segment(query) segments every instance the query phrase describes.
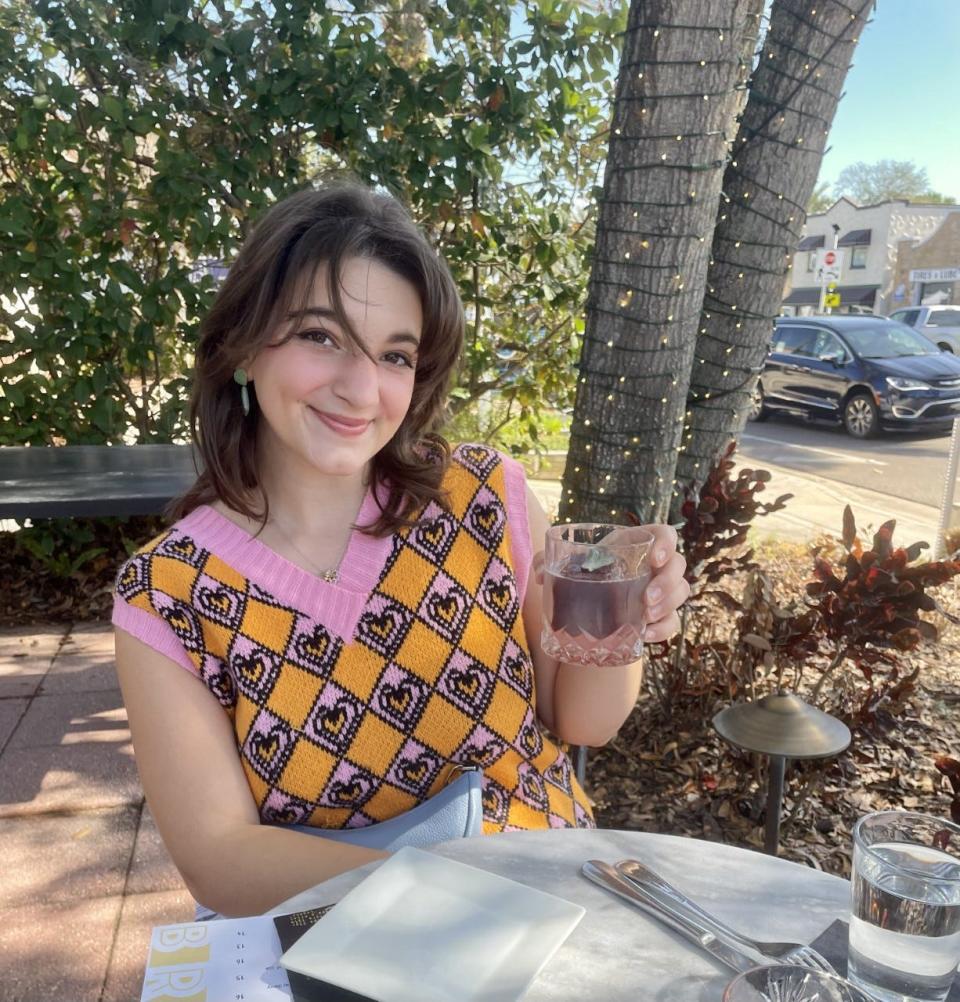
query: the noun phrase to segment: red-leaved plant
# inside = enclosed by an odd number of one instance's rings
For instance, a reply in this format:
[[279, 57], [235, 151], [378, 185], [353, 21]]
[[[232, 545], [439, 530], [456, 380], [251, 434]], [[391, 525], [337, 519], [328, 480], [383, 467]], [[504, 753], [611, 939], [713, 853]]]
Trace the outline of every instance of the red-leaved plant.
[[[913, 689], [918, 672], [903, 670], [902, 654], [937, 636], [936, 626], [921, 617], [923, 612], [938, 611], [952, 620], [928, 592], [960, 573], [960, 561], [918, 562], [926, 542], [899, 549], [893, 545], [894, 520], [883, 523], [868, 550], [859, 539], [851, 507], [845, 507], [841, 541], [847, 556], [834, 568], [824, 547], [814, 549], [814, 579], [802, 595], [781, 606], [775, 598], [773, 584], [745, 544], [752, 519], [783, 508], [792, 495], [786, 494], [767, 504], [757, 498], [771, 478], [766, 470], [743, 469], [733, 476], [735, 444], [729, 445], [698, 492], [688, 488], [681, 506], [684, 521], [678, 532], [692, 594], [682, 611], [680, 635], [666, 643], [650, 645], [648, 680], [663, 717], [682, 716], [687, 725], [706, 727], [719, 703], [791, 688], [858, 729], [887, 723], [902, 710]], [[739, 596], [721, 579], [744, 579]], [[853, 664], [858, 673], [836, 675], [843, 663]], [[734, 623], [717, 615], [717, 606], [735, 614]], [[811, 671], [820, 673], [814, 685], [806, 683]]]
[[[736, 442], [732, 442], [718, 459], [700, 489], [686, 488], [680, 510], [683, 521], [678, 530], [680, 549], [687, 561], [686, 578], [691, 588], [691, 596], [681, 611], [681, 632], [671, 641], [649, 645], [647, 680], [655, 695], [661, 714], [670, 719], [678, 708], [705, 721], [717, 695], [730, 696], [739, 690], [738, 672], [730, 642], [714, 633], [709, 624], [717, 617], [709, 615], [716, 602], [735, 613], [745, 608], [742, 601], [717, 584], [727, 576], [758, 570], [753, 549], [745, 546], [750, 524], [755, 518], [782, 509], [793, 494], [782, 494], [770, 503], [757, 498], [771, 478], [767, 471], [744, 468], [733, 476]], [[627, 512], [627, 518], [637, 525], [641, 520], [635, 512]]]
[[[858, 743], [878, 735], [908, 704], [917, 676], [903, 657], [923, 642], [937, 640], [937, 628], [922, 615], [936, 610], [955, 622], [936, 602], [930, 591], [960, 573], [960, 561], [920, 562], [925, 542], [900, 549], [893, 544], [894, 521], [883, 523], [867, 549], [858, 537], [852, 509], [844, 509], [842, 539], [814, 548], [813, 580], [798, 594], [778, 598], [772, 578], [746, 544], [749, 527], [755, 518], [783, 508], [790, 494], [764, 504], [758, 497], [771, 478], [767, 471], [746, 469], [734, 474], [733, 445], [720, 457], [699, 492], [688, 488], [681, 504], [680, 548], [687, 560], [691, 597], [682, 609], [680, 634], [668, 642], [649, 645], [646, 682], [654, 699], [640, 708], [639, 715], [659, 714], [656, 732], [667, 748], [681, 740], [695, 746], [712, 732], [711, 720], [718, 709], [734, 701], [758, 698], [779, 691], [793, 691], [849, 724]], [[785, 821], [803, 813], [805, 799], [835, 765], [831, 760], [793, 763], [797, 777]], [[739, 764], [729, 772], [724, 794], [741, 811], [750, 790], [763, 790], [758, 774], [745, 767], [748, 757], [731, 748], [726, 750]], [[943, 758], [937, 764], [953, 786], [953, 814], [960, 817], [960, 762]], [[759, 798], [750, 812], [756, 821], [761, 814]]]
[[949, 780], [952, 792], [952, 798], [950, 804], [950, 810], [951, 818], [956, 824], [960, 824], [960, 761], [945, 755], [935, 756], [934, 763], [938, 771]]
[[678, 531], [682, 551], [687, 562], [686, 580], [701, 587], [714, 583], [727, 574], [754, 568], [752, 548], [734, 556], [730, 551], [745, 544], [751, 522], [757, 517], [783, 509], [793, 494], [783, 494], [771, 502], [760, 502], [756, 496], [764, 490], [771, 477], [769, 471], [744, 468], [733, 478], [735, 442], [731, 442], [711, 470], [706, 481], [697, 492], [687, 487], [680, 511], [683, 521]]
[[807, 585], [807, 593], [817, 617], [815, 626], [831, 656], [810, 696], [815, 702], [832, 674], [847, 659], [860, 671], [867, 684], [854, 703], [836, 707], [837, 713], [855, 727], [876, 724], [896, 713], [912, 691], [918, 670], [901, 675], [901, 654], [914, 650], [924, 640], [936, 641], [939, 635], [935, 624], [923, 619], [920, 613], [937, 611], [952, 621], [958, 621], [941, 607], [927, 591], [960, 574], [960, 562], [954, 560], [918, 562], [918, 557], [928, 544], [919, 541], [904, 549], [893, 546], [894, 519], [886, 522], [875, 532], [871, 549], [865, 549], [857, 533], [853, 512], [848, 505], [844, 510], [842, 542], [847, 555], [842, 568], [835, 568], [818, 549], [814, 551], [816, 580]]

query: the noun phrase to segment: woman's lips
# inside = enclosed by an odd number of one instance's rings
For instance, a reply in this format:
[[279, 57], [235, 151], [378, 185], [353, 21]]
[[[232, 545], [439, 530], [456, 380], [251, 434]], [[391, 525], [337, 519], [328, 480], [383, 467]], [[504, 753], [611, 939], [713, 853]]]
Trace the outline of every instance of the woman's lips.
[[311, 407], [311, 411], [328, 427], [335, 432], [346, 437], [356, 437], [361, 435], [366, 431], [370, 424], [369, 420], [350, 419], [319, 411]]

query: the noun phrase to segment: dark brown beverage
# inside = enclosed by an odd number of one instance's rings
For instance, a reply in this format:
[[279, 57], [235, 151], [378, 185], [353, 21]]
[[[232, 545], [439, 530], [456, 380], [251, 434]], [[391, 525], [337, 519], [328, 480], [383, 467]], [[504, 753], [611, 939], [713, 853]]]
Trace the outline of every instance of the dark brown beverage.
[[642, 639], [645, 622], [644, 592], [651, 575], [645, 564], [638, 574], [631, 575], [624, 561], [613, 554], [592, 551], [568, 556], [555, 571], [545, 571], [543, 600], [544, 626], [542, 642], [545, 653], [568, 663], [603, 665], [625, 664], [637, 660], [642, 652]]

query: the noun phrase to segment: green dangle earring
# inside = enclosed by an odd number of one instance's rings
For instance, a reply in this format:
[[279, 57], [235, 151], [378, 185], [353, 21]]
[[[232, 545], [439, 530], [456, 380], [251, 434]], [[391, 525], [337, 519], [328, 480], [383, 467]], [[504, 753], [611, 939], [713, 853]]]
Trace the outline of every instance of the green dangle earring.
[[250, 412], [250, 400], [248, 388], [248, 377], [244, 368], [237, 368], [234, 373], [233, 377], [236, 384], [240, 385], [240, 393], [243, 412], [246, 417]]

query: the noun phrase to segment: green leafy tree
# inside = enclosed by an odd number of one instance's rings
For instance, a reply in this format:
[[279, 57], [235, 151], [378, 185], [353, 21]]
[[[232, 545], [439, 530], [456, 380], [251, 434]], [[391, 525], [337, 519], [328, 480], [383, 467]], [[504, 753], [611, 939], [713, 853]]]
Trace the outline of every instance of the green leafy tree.
[[926, 169], [918, 166], [913, 162], [884, 159], [874, 163], [856, 162], [843, 169], [837, 177], [834, 188], [838, 196], [844, 195], [860, 205], [867, 205], [895, 199], [942, 203], [952, 203], [953, 199], [932, 190]]
[[816, 185], [807, 202], [806, 211], [808, 215], [825, 212], [834, 204], [836, 200], [831, 194], [831, 185], [827, 182], [821, 182]]
[[225, 0], [10, 0], [0, 12], [0, 281], [0, 351], [5, 369], [0, 395], [0, 443], [160, 441], [183, 437], [188, 374], [198, 323], [212, 296], [218, 269], [229, 263], [248, 228], [271, 203], [334, 167], [402, 196], [451, 263], [467, 305], [470, 332], [454, 410], [470, 409], [494, 394], [532, 438], [539, 408], [570, 404], [594, 222], [591, 196], [606, 147], [609, 66], [616, 57], [623, 11], [547, 0], [511, 4], [477, 0], [352, 2], [332, 8], [300, 0], [269, 5]]

